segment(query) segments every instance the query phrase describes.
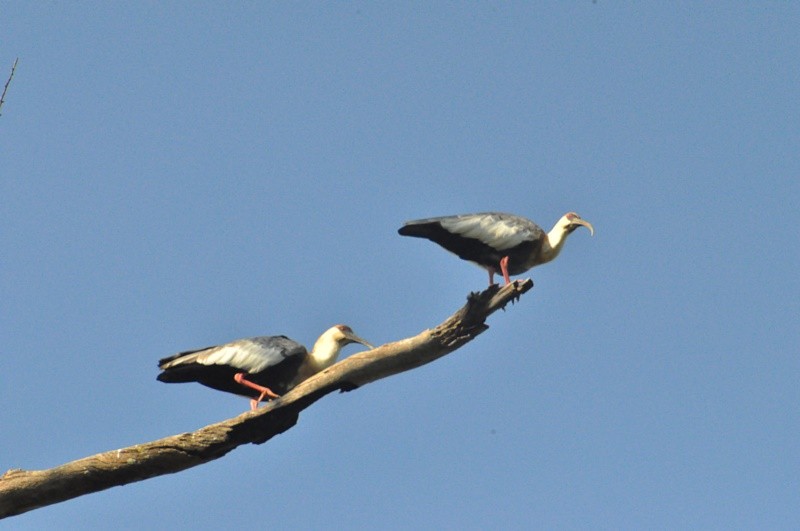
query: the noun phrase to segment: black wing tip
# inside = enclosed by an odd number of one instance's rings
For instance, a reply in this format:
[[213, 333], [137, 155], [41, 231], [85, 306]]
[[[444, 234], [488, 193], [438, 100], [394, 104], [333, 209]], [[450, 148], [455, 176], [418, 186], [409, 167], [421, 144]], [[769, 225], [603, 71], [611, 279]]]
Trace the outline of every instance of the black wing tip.
[[185, 383], [198, 381], [198, 375], [196, 371], [196, 367], [188, 366], [179, 366], [177, 367], [165, 369], [157, 375], [156, 380], [166, 383]]
[[436, 225], [426, 221], [409, 221], [398, 230], [398, 234], [403, 236], [422, 237], [428, 237], [432, 230], [435, 230]]

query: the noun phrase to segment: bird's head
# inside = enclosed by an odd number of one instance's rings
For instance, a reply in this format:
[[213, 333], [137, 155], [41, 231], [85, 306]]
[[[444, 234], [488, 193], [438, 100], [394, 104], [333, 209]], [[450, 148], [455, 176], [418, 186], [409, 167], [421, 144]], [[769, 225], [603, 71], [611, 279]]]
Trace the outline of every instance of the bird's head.
[[333, 340], [335, 340], [341, 347], [352, 343], [358, 343], [366, 346], [371, 349], [375, 348], [369, 343], [355, 334], [349, 326], [340, 324], [333, 327], [325, 334], [330, 333]]
[[553, 228], [548, 234], [545, 244], [542, 248], [538, 260], [534, 265], [551, 261], [558, 256], [566, 240], [566, 237], [579, 227], [583, 226], [589, 229], [593, 236], [593, 226], [588, 221], [584, 220], [575, 212], [569, 212], [560, 218]]
[[587, 221], [582, 219], [576, 212], [569, 212], [562, 217], [558, 225], [562, 225], [565, 231], [570, 234], [579, 227], [583, 226], [590, 230], [590, 235], [593, 235], [594, 230], [592, 224]]
[[319, 371], [326, 368], [335, 362], [341, 349], [345, 346], [352, 343], [359, 343], [371, 348], [375, 348], [369, 343], [356, 335], [350, 327], [346, 325], [335, 325], [322, 334], [315, 343], [310, 355], [312, 362]]

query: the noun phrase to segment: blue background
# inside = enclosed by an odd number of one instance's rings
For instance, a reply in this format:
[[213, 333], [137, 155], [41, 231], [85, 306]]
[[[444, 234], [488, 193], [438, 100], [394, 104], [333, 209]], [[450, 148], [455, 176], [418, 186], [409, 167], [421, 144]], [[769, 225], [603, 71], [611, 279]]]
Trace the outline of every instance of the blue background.
[[774, 528], [800, 526], [798, 205], [800, 201], [800, 6], [786, 2], [580, 2], [529, 3], [49, 3], [5, 2], [0, 19], [0, 72], [4, 81], [16, 56], [21, 58], [0, 116], [0, 338], [0, 468], [44, 469], [93, 454], [192, 430], [244, 412], [248, 401], [195, 385], [165, 385], [155, 381], [159, 357], [252, 335], [285, 334], [309, 346], [329, 325], [346, 323], [375, 345], [398, 340], [439, 323], [486, 283], [486, 273], [425, 241], [398, 237], [396, 230], [407, 219], [489, 210], [517, 212], [549, 228], [565, 211], [576, 210], [598, 230], [574, 232], [557, 262], [530, 271], [537, 287], [511, 308], [490, 318], [491, 329], [464, 348], [430, 365], [321, 401], [302, 414], [298, 426], [262, 446], [247, 446], [205, 466], [79, 498], [7, 520], [13, 529], [412, 528]]

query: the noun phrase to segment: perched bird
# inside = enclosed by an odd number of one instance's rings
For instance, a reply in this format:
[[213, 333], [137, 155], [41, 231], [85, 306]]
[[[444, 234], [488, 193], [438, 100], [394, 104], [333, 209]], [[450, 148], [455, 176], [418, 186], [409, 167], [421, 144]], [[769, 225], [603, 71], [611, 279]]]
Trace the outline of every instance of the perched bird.
[[349, 326], [337, 325], [330, 328], [319, 337], [309, 353], [304, 346], [284, 336], [263, 336], [237, 340], [223, 345], [183, 352], [160, 360], [158, 364], [162, 372], [156, 377], [161, 382], [172, 383], [197, 382], [218, 390], [251, 397], [251, 409], [256, 410], [259, 402], [265, 399], [277, 398], [311, 376], [330, 366], [335, 362], [342, 347], [352, 343], [359, 343], [373, 349], [369, 343], [357, 336]]
[[593, 226], [574, 212], [567, 213], [558, 221], [549, 233], [528, 219], [510, 214], [488, 212], [483, 213], [448, 216], [410, 221], [398, 230], [399, 235], [429, 239], [463, 259], [470, 261], [486, 269], [489, 274], [489, 286], [493, 285], [494, 274], [500, 272], [503, 276], [506, 284], [510, 284], [510, 275], [518, 275], [533, 267], [553, 260], [560, 252], [568, 235], [580, 226], [586, 226], [593, 236]]

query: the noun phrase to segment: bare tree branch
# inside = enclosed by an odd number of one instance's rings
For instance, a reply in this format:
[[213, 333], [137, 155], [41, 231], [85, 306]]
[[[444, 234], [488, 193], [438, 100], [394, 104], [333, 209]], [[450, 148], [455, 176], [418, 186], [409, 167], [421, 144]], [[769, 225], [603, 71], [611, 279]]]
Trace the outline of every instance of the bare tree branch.
[[[14, 75], [18, 62], [18, 56], [14, 62], [12, 66], [11, 72], [9, 77], [5, 84], [2, 94], [0, 97], [0, 110], [2, 110], [2, 107], [5, 101], [5, 97], [10, 83]], [[0, 112], [0, 116], [2, 115]]]
[[336, 390], [349, 391], [379, 379], [427, 364], [457, 349], [487, 329], [486, 318], [492, 313], [517, 299], [534, 286], [531, 280], [517, 281], [503, 287], [493, 286], [483, 292], [470, 294], [466, 305], [434, 329], [426, 330], [415, 336], [351, 356], [303, 382], [280, 398], [269, 402], [262, 408], [198, 430], [87, 457], [46, 470], [32, 471], [11, 468], [0, 479], [0, 519], [101, 490], [187, 469], [219, 458], [244, 443], [260, 444], [296, 425], [300, 412], [322, 397]]

